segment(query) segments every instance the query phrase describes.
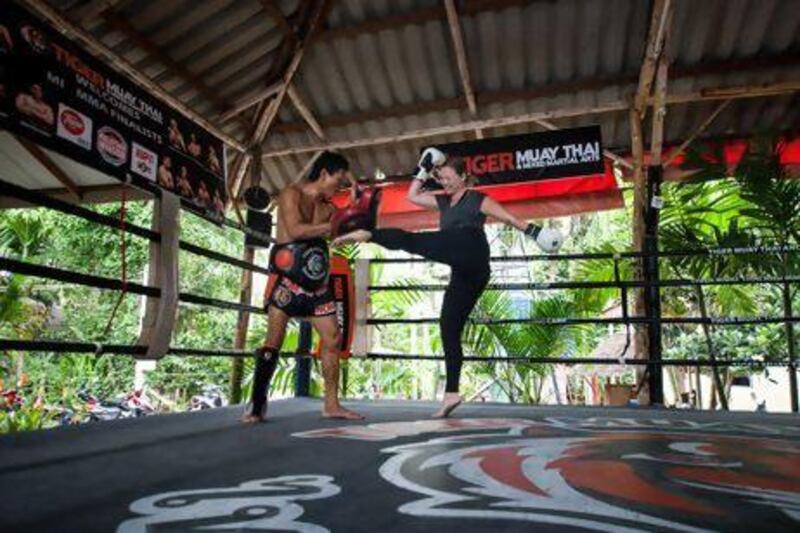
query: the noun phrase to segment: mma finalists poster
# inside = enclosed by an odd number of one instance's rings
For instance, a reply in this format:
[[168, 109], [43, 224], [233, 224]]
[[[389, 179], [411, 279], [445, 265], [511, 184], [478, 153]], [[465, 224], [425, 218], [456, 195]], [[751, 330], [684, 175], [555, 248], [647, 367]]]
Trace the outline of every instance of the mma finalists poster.
[[186, 205], [213, 220], [222, 219], [226, 199], [224, 142], [97, 60], [26, 11], [13, 3], [4, 2], [0, 18], [0, 127], [27, 138], [45, 147], [123, 181], [130, 179], [134, 184], [153, 183], [184, 198]]

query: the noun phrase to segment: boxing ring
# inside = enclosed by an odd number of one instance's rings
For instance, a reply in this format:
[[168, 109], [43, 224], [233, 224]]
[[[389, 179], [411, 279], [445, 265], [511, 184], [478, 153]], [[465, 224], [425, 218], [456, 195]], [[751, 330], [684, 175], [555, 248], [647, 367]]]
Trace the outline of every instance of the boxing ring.
[[[241, 408], [155, 416], [0, 437], [0, 531], [188, 531], [201, 529], [319, 531], [421, 531], [442, 528], [516, 530], [523, 528], [630, 531], [639, 530], [689, 531], [769, 528], [794, 531], [800, 521], [800, 432], [796, 416], [652, 409], [511, 406], [498, 404], [464, 404], [453, 419], [431, 421], [434, 403], [374, 401], [346, 403], [368, 417], [363, 423], [321, 419], [318, 400], [298, 398], [271, 402], [269, 423], [249, 427], [239, 422]], [[487, 290], [527, 290], [616, 289], [625, 303], [631, 290], [642, 289], [657, 301], [662, 287], [761, 283], [787, 288], [800, 280], [791, 275], [700, 279], [659, 279], [657, 258], [758, 254], [782, 257], [800, 252], [800, 246], [657, 251], [655, 259], [646, 253], [572, 254], [492, 258], [498, 262], [605, 260], [614, 262], [614, 278], [608, 281], [492, 284]], [[665, 366], [777, 368], [796, 369], [794, 343], [788, 338], [786, 357], [737, 360], [706, 358], [670, 359], [662, 357], [657, 342], [645, 358], [540, 357], [467, 355], [464, 361], [582, 365], [629, 365], [648, 369], [652, 401]], [[554, 327], [587, 324], [646, 326], [651, 335], [672, 324], [703, 324], [720, 327], [748, 324], [785, 324], [788, 337], [798, 319], [789, 304], [782, 316], [718, 317], [662, 317], [657, 307], [644, 316], [632, 315], [624, 303], [621, 318], [580, 317], [492, 319], [474, 318], [472, 324], [525, 323]], [[1, 257], [0, 269], [64, 283], [154, 297], [161, 295], [159, 287], [92, 275]], [[148, 346], [43, 340], [0, 339], [0, 350], [130, 356], [144, 356]], [[2, 183], [14, 197], [155, 242], [160, 233], [130, 224], [120, 228], [118, 220], [12, 184]], [[263, 315], [262, 307], [181, 292], [178, 303]], [[180, 240], [180, 249], [253, 272], [266, 273], [265, 268]], [[167, 353], [186, 356], [251, 357], [249, 350], [172, 347]], [[298, 395], [308, 390], [310, 344], [295, 351]], [[368, 317], [364, 327], [434, 323], [435, 317], [390, 318]], [[438, 354], [366, 353], [362, 360], [442, 360]], [[642, 280], [620, 276], [620, 262], [641, 260], [646, 267]], [[443, 285], [423, 284], [414, 286], [369, 285], [366, 291], [443, 290]], [[372, 263], [415, 262], [407, 259], [382, 259]], [[229, 221], [225, 224], [247, 233], [249, 229]]]
[[320, 402], [308, 398], [272, 401], [270, 422], [252, 427], [239, 424], [240, 408], [147, 417], [1, 437], [0, 445], [0, 531], [110, 532], [222, 530], [227, 531], [428, 531], [436, 529], [516, 531], [536, 527], [545, 530], [664, 531], [751, 530], [796, 531], [800, 520], [800, 429], [793, 416], [621, 409], [532, 407], [469, 403], [459, 410], [460, 419], [430, 420], [434, 403], [397, 401], [356, 402], [349, 404], [368, 416], [362, 423], [320, 419]]

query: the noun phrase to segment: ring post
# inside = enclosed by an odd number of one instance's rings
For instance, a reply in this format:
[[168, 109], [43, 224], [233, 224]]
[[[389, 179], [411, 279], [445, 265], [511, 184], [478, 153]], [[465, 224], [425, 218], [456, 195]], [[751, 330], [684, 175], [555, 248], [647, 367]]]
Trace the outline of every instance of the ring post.
[[659, 276], [658, 241], [658, 228], [660, 204], [660, 188], [663, 175], [663, 168], [659, 165], [649, 165], [647, 178], [647, 204], [645, 220], [644, 253], [644, 274], [645, 280], [648, 284], [645, 291], [645, 310], [648, 320], [648, 355], [649, 361], [656, 363], [649, 367], [648, 380], [651, 405], [664, 405], [662, 367], [660, 363], [662, 356], [661, 316]]

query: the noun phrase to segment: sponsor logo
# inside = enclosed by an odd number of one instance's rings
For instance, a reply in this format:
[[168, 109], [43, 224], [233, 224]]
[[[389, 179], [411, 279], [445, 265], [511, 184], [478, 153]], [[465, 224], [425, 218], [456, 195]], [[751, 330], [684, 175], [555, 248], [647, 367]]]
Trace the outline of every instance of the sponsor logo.
[[[294, 434], [303, 438], [341, 438], [374, 441], [405, 439], [403, 443], [380, 450], [389, 457], [378, 470], [383, 480], [414, 495], [399, 506], [398, 512], [411, 516], [503, 520], [604, 531], [623, 530], [695, 531], [762, 528], [764, 523], [790, 531], [800, 520], [800, 443], [793, 441], [799, 430], [788, 425], [737, 424], [669, 419], [598, 418], [580, 419], [562, 417], [538, 420], [520, 419], [469, 419], [384, 423], [323, 429]], [[427, 433], [449, 433], [437, 436], [418, 437]]]
[[133, 141], [132, 145], [131, 164], [131, 170], [135, 173], [152, 181], [156, 181], [158, 158], [157, 154]]
[[292, 298], [292, 294], [290, 290], [284, 287], [280, 286], [275, 289], [274, 298], [276, 303], [279, 307], [283, 307], [287, 306], [290, 302]]
[[28, 24], [23, 26], [20, 31], [25, 41], [33, 51], [39, 54], [44, 54], [48, 51], [49, 43], [43, 32], [34, 26]]
[[127, 143], [120, 133], [109, 127], [106, 126], [99, 129], [97, 137], [97, 149], [103, 159], [108, 163], [115, 166], [121, 166], [127, 161]]
[[154, 531], [199, 531], [207, 529], [234, 531], [302, 531], [320, 533], [329, 530], [314, 523], [299, 520], [305, 512], [302, 502], [330, 498], [340, 493], [341, 489], [330, 476], [318, 475], [288, 475], [280, 477], [248, 481], [237, 486], [167, 492], [145, 497], [135, 501], [130, 506], [130, 511], [139, 516], [125, 521], [118, 526], [117, 533], [142, 533]]
[[58, 109], [57, 128], [56, 134], [59, 137], [69, 141], [87, 150], [91, 150], [92, 128], [92, 120], [88, 117], [64, 104], [59, 103]]
[[302, 272], [309, 278], [314, 281], [321, 281], [328, 275], [328, 259], [327, 254], [322, 248], [316, 247], [311, 247], [302, 254]]

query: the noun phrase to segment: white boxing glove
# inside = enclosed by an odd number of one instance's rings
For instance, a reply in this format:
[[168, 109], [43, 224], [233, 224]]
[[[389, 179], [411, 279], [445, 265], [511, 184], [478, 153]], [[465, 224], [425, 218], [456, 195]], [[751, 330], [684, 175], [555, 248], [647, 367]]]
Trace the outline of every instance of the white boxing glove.
[[546, 253], [554, 253], [563, 245], [564, 237], [560, 231], [556, 229], [545, 228], [529, 223], [524, 233], [533, 239], [541, 250]]
[[414, 178], [423, 181], [429, 177], [433, 168], [443, 165], [446, 161], [446, 155], [438, 149], [431, 147], [424, 149], [414, 173]]

